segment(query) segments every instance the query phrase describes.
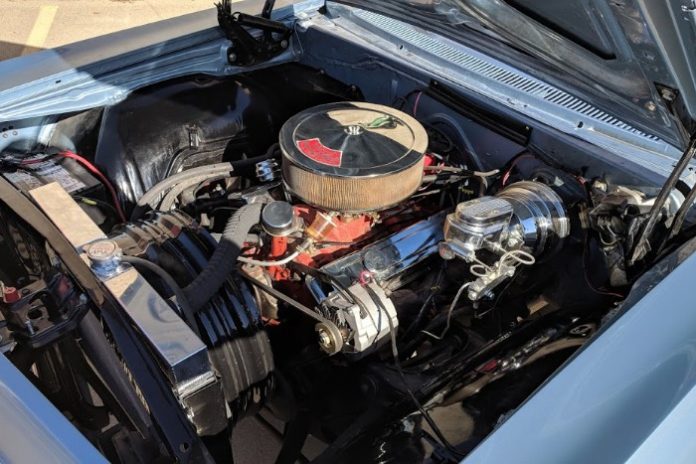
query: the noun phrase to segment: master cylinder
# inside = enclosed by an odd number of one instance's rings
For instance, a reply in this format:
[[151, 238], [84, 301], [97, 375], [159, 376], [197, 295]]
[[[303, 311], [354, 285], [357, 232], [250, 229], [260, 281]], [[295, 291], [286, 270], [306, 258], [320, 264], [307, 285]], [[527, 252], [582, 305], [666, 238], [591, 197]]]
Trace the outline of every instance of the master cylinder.
[[[552, 188], [540, 182], [522, 181], [511, 185], [494, 196], [487, 196], [461, 203], [456, 208], [455, 212], [447, 216], [444, 227], [444, 240], [440, 245], [439, 252], [444, 259], [460, 258], [473, 264], [472, 273], [479, 278], [469, 285], [469, 299], [477, 300], [489, 293], [501, 282], [513, 275], [518, 264], [531, 265], [540, 256], [557, 248], [570, 231], [570, 223], [562, 199]], [[495, 263], [489, 265], [482, 261], [479, 255], [483, 249], [499, 257]]]

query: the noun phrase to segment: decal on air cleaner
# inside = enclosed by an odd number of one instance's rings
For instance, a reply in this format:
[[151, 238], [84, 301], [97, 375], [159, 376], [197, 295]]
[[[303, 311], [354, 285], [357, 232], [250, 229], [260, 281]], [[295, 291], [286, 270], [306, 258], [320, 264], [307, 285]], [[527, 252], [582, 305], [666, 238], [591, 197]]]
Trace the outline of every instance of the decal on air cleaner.
[[332, 149], [324, 145], [319, 138], [313, 138], [311, 139], [301, 140], [297, 141], [297, 147], [302, 154], [316, 162], [322, 164], [335, 167], [340, 167], [342, 159], [343, 151]]

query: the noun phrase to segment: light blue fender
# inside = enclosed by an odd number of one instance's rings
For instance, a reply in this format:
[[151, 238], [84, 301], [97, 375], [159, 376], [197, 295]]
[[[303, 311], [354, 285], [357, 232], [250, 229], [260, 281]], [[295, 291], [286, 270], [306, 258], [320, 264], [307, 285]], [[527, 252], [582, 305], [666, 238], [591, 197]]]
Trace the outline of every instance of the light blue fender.
[[39, 463], [43, 464], [58, 463], [62, 464], [79, 463], [99, 464], [108, 462], [67, 419], [34, 387], [20, 371], [15, 368], [5, 356], [0, 355], [0, 462], [7, 464], [16, 463]]
[[[635, 293], [646, 293], [628, 299], [637, 301], [620, 315], [550, 379], [476, 449], [463, 461], [467, 464], [480, 463], [633, 463], [692, 463], [696, 461], [696, 441], [693, 434], [696, 429], [696, 306], [693, 292], [696, 288], [696, 258], [692, 241], [640, 279], [634, 287]], [[674, 263], [684, 260], [674, 270], [660, 281]]]

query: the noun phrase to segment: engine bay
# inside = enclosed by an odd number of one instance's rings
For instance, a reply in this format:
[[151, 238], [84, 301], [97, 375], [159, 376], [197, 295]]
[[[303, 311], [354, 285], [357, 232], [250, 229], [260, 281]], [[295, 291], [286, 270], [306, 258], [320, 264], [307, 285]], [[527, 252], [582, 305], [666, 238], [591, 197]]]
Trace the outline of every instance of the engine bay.
[[[335, 61], [333, 72], [307, 64], [284, 64], [227, 78], [196, 75], [142, 88], [117, 105], [59, 117], [51, 139], [43, 144], [9, 146], [1, 156], [3, 178], [38, 204], [73, 243], [133, 328], [132, 340], [146, 349], [172, 396], [167, 407], [178, 408], [215, 462], [230, 462], [236, 445], [231, 432], [241, 421], [256, 418], [280, 435], [277, 462], [302, 461], [309, 436], [318, 443], [317, 462], [458, 462], [505, 419], [608, 320], [638, 274], [629, 264], [638, 229], [652, 211], [656, 188], [633, 186], [617, 166], [589, 155], [560, 155], [527, 142], [523, 124], [507, 125], [502, 114], [493, 125], [484, 111], [461, 116], [440, 83], [425, 86], [390, 75], [399, 95], [391, 102], [359, 83], [371, 76], [340, 80], [352, 70]], [[2, 209], [3, 297], [0, 348], [114, 462], [148, 462], [164, 453], [181, 460], [192, 452], [188, 440], [163, 451], [141, 419], [157, 408], [109, 321], [112, 316], [84, 293], [53, 250], [17, 214]], [[434, 410], [453, 408], [471, 424], [456, 433], [442, 431]], [[85, 325], [104, 334], [100, 350], [114, 350], [107, 369]], [[683, 197], [667, 201], [660, 218], [674, 218]]]

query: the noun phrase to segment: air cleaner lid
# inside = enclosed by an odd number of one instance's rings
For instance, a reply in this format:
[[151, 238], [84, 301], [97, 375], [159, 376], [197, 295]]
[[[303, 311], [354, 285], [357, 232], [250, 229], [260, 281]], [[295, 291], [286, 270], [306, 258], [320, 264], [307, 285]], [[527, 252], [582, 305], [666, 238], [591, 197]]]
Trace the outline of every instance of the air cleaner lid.
[[280, 132], [280, 145], [286, 159], [302, 169], [324, 175], [340, 177], [370, 177], [400, 172], [420, 162], [427, 148], [427, 134], [421, 124], [414, 118], [396, 109], [381, 105], [359, 102], [339, 102], [314, 107], [297, 114], [285, 123]]

